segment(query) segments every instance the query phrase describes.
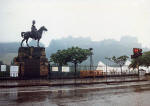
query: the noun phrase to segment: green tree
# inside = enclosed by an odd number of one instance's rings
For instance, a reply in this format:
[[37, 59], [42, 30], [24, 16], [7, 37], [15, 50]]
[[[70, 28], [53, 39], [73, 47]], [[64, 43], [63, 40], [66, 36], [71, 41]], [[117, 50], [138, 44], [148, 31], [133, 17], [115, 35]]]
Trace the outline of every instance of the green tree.
[[135, 59], [132, 59], [131, 64], [130, 63], [129, 68], [138, 68], [138, 66], [142, 66], [149, 67], [150, 65], [150, 51], [146, 52], [144, 52], [143, 55]]
[[67, 50], [58, 50], [56, 53], [52, 54], [50, 58], [51, 58], [51, 62], [52, 61], [55, 63], [61, 65], [59, 66], [66, 65], [68, 61], [67, 57], [68, 59], [67, 54]]
[[113, 56], [112, 58], [105, 57], [107, 58], [104, 59], [107, 59], [117, 64], [117, 66], [118, 64], [121, 70], [121, 75], [122, 73], [122, 65], [123, 67], [125, 63], [129, 57], [125, 55], [122, 56], [118, 57]]
[[59, 50], [55, 53], [50, 56], [52, 62], [53, 61], [55, 63], [59, 64], [61, 67], [61, 65], [65, 65], [69, 62], [71, 62], [75, 64], [75, 63], [78, 64], [76, 63], [81, 63], [88, 58], [88, 57], [91, 53], [92, 52], [88, 49], [84, 49], [77, 47], [72, 47], [70, 48], [69, 48], [65, 50], [66, 49], [62, 50]]

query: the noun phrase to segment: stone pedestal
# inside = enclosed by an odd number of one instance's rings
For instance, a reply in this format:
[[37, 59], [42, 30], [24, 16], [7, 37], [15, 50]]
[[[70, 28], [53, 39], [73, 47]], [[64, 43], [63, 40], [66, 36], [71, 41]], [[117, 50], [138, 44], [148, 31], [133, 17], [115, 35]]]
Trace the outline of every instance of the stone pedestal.
[[35, 78], [40, 77], [47, 77], [48, 75], [48, 59], [46, 58], [45, 49], [46, 48], [40, 47], [20, 47], [18, 51], [18, 56], [14, 58], [14, 64], [19, 66], [19, 77], [33, 78], [37, 77]]

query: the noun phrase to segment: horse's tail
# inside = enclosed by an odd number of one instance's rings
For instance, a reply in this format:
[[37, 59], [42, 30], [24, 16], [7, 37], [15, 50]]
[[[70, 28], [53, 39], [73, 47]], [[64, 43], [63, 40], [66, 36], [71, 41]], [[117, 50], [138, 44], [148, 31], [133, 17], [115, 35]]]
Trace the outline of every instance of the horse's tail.
[[25, 32], [21, 32], [21, 36], [24, 37]]

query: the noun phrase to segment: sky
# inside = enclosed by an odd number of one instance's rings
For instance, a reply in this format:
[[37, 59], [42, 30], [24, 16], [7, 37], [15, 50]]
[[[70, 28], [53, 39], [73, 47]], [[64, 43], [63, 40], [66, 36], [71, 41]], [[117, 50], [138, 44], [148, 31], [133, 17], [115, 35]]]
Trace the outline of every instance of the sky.
[[140, 43], [142, 43], [143, 47], [147, 47], [150, 48], [150, 0], [0, 0], [0, 42], [21, 42], [22, 39], [20, 33], [23, 31], [31, 31], [32, 20], [36, 20], [36, 25], [37, 29], [44, 25], [48, 30], [48, 32], [44, 32], [41, 42], [48, 46], [51, 40], [70, 36], [77, 37], [90, 37], [94, 41], [100, 41], [106, 39], [112, 39], [119, 40], [123, 36], [127, 36], [125, 35], [137, 37]]

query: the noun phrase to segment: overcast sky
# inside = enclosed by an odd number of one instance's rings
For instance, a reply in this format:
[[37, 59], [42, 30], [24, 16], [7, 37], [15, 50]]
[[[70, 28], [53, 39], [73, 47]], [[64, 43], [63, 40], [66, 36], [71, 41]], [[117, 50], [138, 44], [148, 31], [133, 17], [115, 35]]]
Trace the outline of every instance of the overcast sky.
[[21, 41], [22, 39], [20, 35], [21, 31], [27, 31], [31, 30], [32, 20], [36, 20], [36, 24], [37, 28], [44, 25], [48, 30], [48, 32], [45, 32], [41, 41], [43, 44], [48, 45], [51, 40], [54, 39], [70, 36], [78, 37], [82, 36], [83, 37], [91, 37], [95, 41], [111, 38], [118, 40], [123, 36], [128, 35], [137, 37], [142, 45], [150, 48], [150, 0], [0, 0], [0, 42], [10, 42]]

